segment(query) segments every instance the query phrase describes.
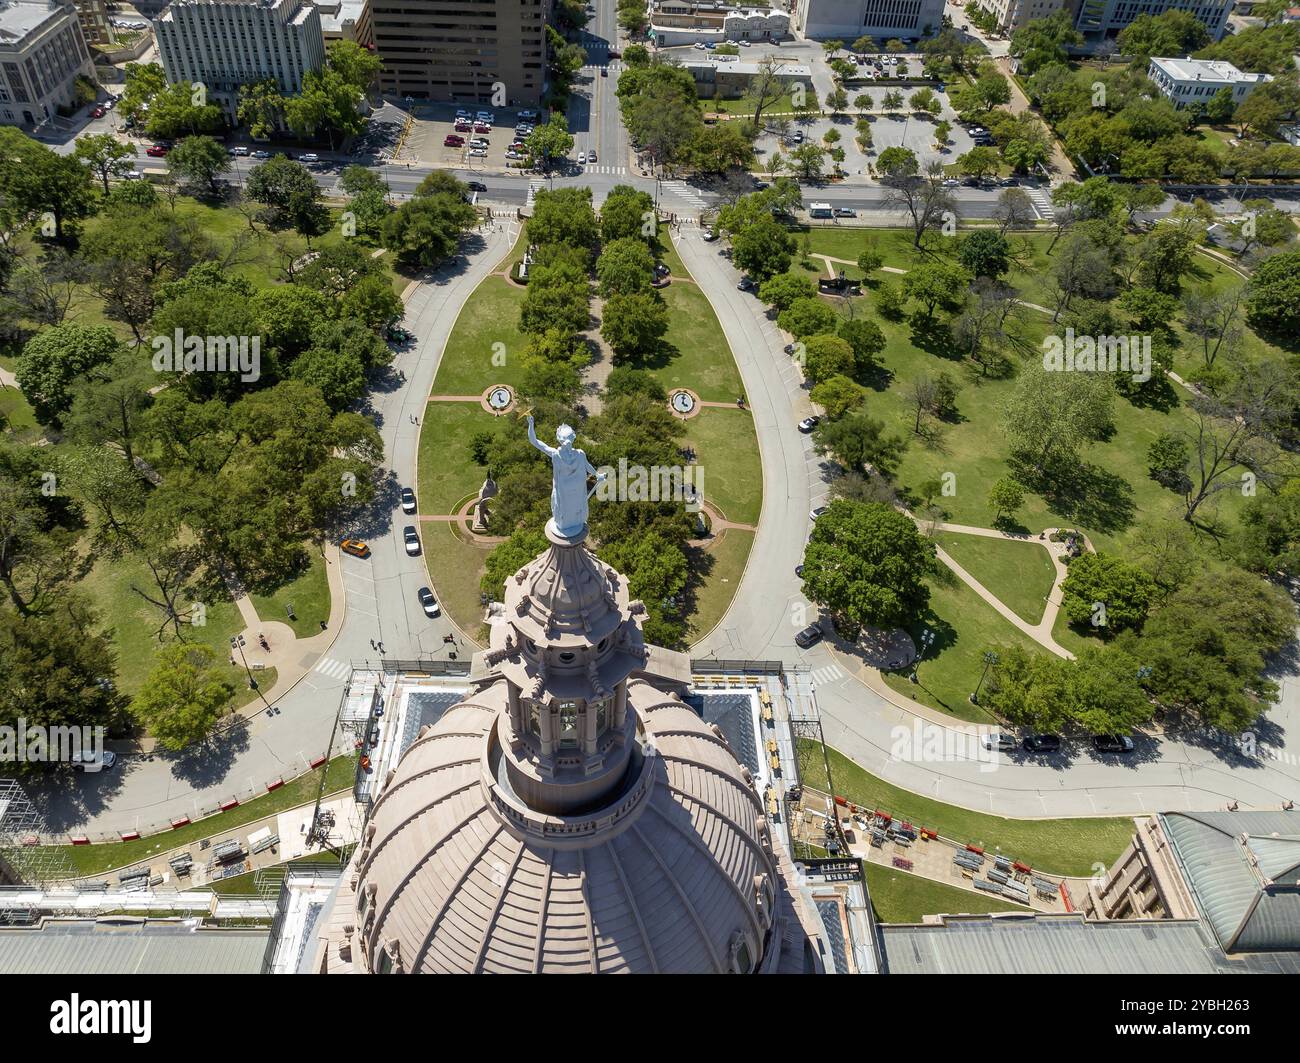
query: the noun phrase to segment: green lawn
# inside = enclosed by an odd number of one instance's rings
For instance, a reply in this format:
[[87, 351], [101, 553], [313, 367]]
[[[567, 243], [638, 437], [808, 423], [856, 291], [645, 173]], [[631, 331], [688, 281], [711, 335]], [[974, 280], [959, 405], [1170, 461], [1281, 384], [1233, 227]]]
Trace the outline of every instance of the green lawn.
[[743, 573], [753, 542], [753, 533], [737, 529], [727, 529], [709, 551], [701, 555], [709, 569], [702, 574], [694, 592], [693, 610], [687, 621], [687, 641], [693, 643], [707, 635], [722, 619], [731, 603]]
[[527, 337], [518, 330], [519, 311], [525, 296], [525, 289], [511, 284], [500, 276], [493, 275], [486, 278], [464, 304], [443, 354], [432, 390], [432, 394], [480, 395], [490, 386], [501, 383], [518, 388], [522, 357], [528, 345]]
[[216, 837], [245, 824], [315, 801], [321, 786], [321, 772], [325, 771], [325, 793], [329, 794], [351, 789], [357, 761], [350, 755], [334, 757], [324, 768], [309, 771], [286, 783], [283, 787], [248, 801], [233, 809], [170, 831], [132, 841], [62, 847], [79, 876], [96, 875], [133, 865], [156, 855], [205, 838]]
[[1048, 551], [1035, 540], [1026, 541], [998, 539], [952, 532], [938, 532], [934, 540], [957, 562], [1024, 620], [1036, 624], [1042, 617], [1048, 594], [1054, 581], [1054, 570]]
[[696, 450], [696, 463], [701, 471], [704, 494], [707, 501], [721, 510], [726, 519], [740, 524], [757, 524], [762, 504], [762, 472], [752, 414], [737, 408], [704, 408], [699, 414], [685, 422], [686, 434], [684, 442]]
[[417, 497], [420, 514], [428, 515], [449, 515], [458, 503], [470, 494], [476, 494], [485, 479], [485, 470], [474, 462], [470, 453], [470, 443], [475, 432], [482, 430], [491, 430], [498, 418], [486, 412], [478, 403], [454, 402], [431, 402], [426, 407], [421, 430], [419, 447]]
[[909, 630], [918, 648], [924, 628], [936, 633], [935, 641], [918, 667], [918, 682], [913, 684], [908, 677], [908, 671], [883, 673], [885, 680], [896, 692], [964, 720], [988, 723], [992, 718], [984, 709], [969, 702], [968, 695], [974, 691], [984, 669], [983, 652], [1009, 646], [1047, 653], [1038, 644], [1022, 633], [984, 601], [974, 590], [945, 568], [941, 577], [930, 581], [931, 592], [929, 609]]
[[[251, 594], [252, 601], [262, 620], [274, 620], [289, 624], [298, 638], [309, 638], [323, 631], [320, 621], [327, 621], [330, 614], [331, 600], [325, 559], [316, 547], [309, 550], [310, 562], [307, 570], [269, 595]], [[289, 618], [287, 607], [292, 604], [295, 618]]]
[[978, 914], [1012, 911], [1026, 911], [1026, 907], [876, 864], [865, 863], [865, 871], [868, 889], [877, 921], [883, 924], [903, 924], [920, 923], [925, 915], [950, 914]]
[[33, 410], [21, 391], [16, 388], [2, 387], [0, 391], [0, 426], [21, 439], [29, 438], [39, 431]]
[[483, 609], [480, 599], [480, 582], [490, 548], [464, 541], [449, 522], [428, 522], [421, 525], [425, 561], [430, 575], [430, 585], [444, 611], [466, 634], [480, 642], [486, 643]]
[[[1096, 862], [1109, 866], [1124, 850], [1135, 832], [1129, 817], [1092, 818], [1012, 819], [971, 811], [904, 790], [872, 775], [833, 748], [826, 749], [833, 781], [833, 792], [859, 805], [884, 811], [930, 829], [951, 840], [976, 845], [988, 851], [1003, 854], [1050, 874], [1069, 876], [1093, 875]], [[799, 741], [800, 779], [806, 785], [825, 791], [831, 788], [826, 785], [821, 750], [813, 741], [803, 739]], [[1015, 771], [1009, 765], [1002, 770]]]
[[669, 310], [669, 326], [662, 354], [646, 365], [668, 390], [682, 386], [691, 388], [705, 401], [734, 402], [743, 392], [739, 371], [713, 310], [704, 295], [694, 283], [675, 282], [660, 291]]

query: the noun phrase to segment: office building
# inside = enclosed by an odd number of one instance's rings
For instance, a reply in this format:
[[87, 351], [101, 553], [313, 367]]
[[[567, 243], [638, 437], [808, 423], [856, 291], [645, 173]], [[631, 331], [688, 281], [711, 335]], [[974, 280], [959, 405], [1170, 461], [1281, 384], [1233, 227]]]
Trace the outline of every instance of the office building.
[[0, 120], [5, 124], [32, 127], [41, 125], [61, 112], [71, 114], [78, 105], [76, 78], [81, 75], [94, 82], [93, 65], [75, 6], [58, 0], [8, 0], [0, 5], [0, 70]]
[[840, 39], [849, 44], [864, 36], [912, 41], [934, 34], [941, 28], [945, 0], [795, 0], [794, 16], [796, 29], [803, 37], [819, 39]]
[[1259, 85], [1272, 80], [1271, 75], [1243, 73], [1230, 62], [1152, 57], [1147, 76], [1179, 110], [1206, 104], [1224, 88], [1231, 89], [1234, 105], [1239, 104]]

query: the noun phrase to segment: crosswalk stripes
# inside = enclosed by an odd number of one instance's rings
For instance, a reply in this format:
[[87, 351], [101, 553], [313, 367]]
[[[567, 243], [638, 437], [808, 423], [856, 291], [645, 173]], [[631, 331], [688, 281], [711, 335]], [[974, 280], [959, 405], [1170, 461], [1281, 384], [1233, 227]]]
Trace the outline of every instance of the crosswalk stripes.
[[530, 181], [528, 188], [526, 200], [525, 209], [531, 210], [534, 204], [536, 193], [544, 187], [544, 183], [539, 181]]
[[1054, 210], [1050, 198], [1041, 187], [1031, 187], [1027, 192], [1036, 210], [1043, 219], [1049, 221], [1054, 220]]
[[623, 166], [589, 165], [585, 165], [585, 172], [593, 174], [624, 175], [627, 173], [627, 168]]
[[707, 202], [693, 188], [684, 181], [676, 180], [661, 181], [661, 188], [683, 200], [690, 205], [700, 208], [707, 207]]
[[327, 657], [321, 659], [313, 670], [331, 679], [341, 679], [346, 677], [352, 672], [352, 666], [347, 662]]

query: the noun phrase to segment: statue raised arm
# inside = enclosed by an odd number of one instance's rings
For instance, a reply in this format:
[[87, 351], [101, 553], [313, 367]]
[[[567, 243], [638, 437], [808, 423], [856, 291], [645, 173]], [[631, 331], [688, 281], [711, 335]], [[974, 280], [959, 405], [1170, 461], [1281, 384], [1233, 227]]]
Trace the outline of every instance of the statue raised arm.
[[575, 538], [585, 530], [588, 516], [588, 476], [596, 476], [599, 482], [600, 475], [587, 459], [583, 451], [575, 448], [576, 432], [568, 425], [560, 425], [557, 431], [558, 447], [552, 447], [540, 441], [536, 436], [533, 417], [527, 418], [529, 442], [552, 460], [553, 482], [551, 495], [552, 523], [556, 532], [564, 538]]

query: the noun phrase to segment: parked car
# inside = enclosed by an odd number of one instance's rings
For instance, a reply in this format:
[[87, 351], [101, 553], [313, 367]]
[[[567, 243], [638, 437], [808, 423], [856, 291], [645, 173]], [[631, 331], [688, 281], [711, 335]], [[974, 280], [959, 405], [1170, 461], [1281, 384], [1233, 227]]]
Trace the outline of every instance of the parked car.
[[420, 541], [416, 530], [414, 526], [405, 526], [403, 530], [405, 549], [408, 555], [415, 556], [419, 554], [421, 549]]
[[519, 111], [518, 118], [521, 119], [534, 119], [538, 117], [537, 112], [529, 109]]
[[608, 68], [602, 67], [600, 70], [600, 77], [608, 77]]
[[578, 165], [584, 165], [587, 160], [587, 153], [584, 151], [578, 153], [577, 160]]
[[141, 180], [144, 176], [142, 172], [133, 169], [122, 174], [122, 178], [125, 180]]
[[466, 182], [466, 187], [473, 192], [485, 193], [487, 190], [487, 186], [481, 182], [475, 181]]
[[299, 161], [307, 163], [312, 163], [320, 161], [317, 153], [307, 152], [309, 153], [304, 153], [299, 156]]
[[416, 512], [417, 504], [416, 496], [411, 488], [407, 487], [403, 487], [400, 492], [400, 503], [402, 511], [405, 513], [411, 514]]
[[998, 182], [1001, 187], [1015, 187], [1019, 185], [1019, 179], [1015, 177], [1006, 177]]
[[250, 154], [250, 150], [247, 146], [241, 145], [237, 145], [231, 149], [234, 155], [240, 157], [245, 157]]
[[473, 125], [474, 132], [481, 133], [490, 133], [492, 129], [492, 125], [489, 123], [481, 121], [475, 121]]
[[103, 106], [97, 106], [92, 109], [91, 114], [92, 117], [97, 119], [103, 117], [106, 112]]
[[486, 138], [479, 137], [475, 137], [470, 140], [470, 145], [473, 147], [488, 147], [490, 143]]
[[1023, 746], [1027, 751], [1041, 753], [1049, 753], [1058, 751], [1062, 745], [1060, 736], [1055, 734], [1030, 734], [1023, 737]]
[[942, 183], [944, 187], [958, 187], [961, 183], [958, 179], [952, 178], [947, 178]]
[[990, 732], [981, 736], [981, 741], [983, 748], [990, 751], [1009, 752], [1014, 751], [1020, 746], [1014, 736], [1005, 732]]
[[371, 552], [368, 544], [360, 540], [350, 539], [343, 539], [340, 545], [341, 551], [359, 558], [368, 558]]
[[417, 597], [425, 614], [431, 618], [435, 618], [440, 615], [440, 608], [439, 604], [431, 591], [428, 587], [420, 587], [417, 592]]
[[451, 147], [463, 147], [465, 142], [464, 138], [453, 134], [448, 134], [444, 140], [444, 146]]
[[836, 207], [834, 210], [834, 216], [848, 218], [856, 217], [856, 209], [845, 207]]
[[470, 157], [480, 158], [484, 158], [487, 156], [488, 152], [486, 148], [473, 148], [468, 153]]
[[597, 153], [593, 150], [588, 152], [588, 163], [597, 163]]
[[809, 648], [822, 639], [823, 633], [819, 625], [813, 624], [799, 632], [795, 637], [795, 644], [801, 648]]
[[746, 276], [742, 276], [737, 286], [739, 290], [748, 292], [756, 289], [756, 285], [752, 278]]
[[810, 520], [815, 523], [818, 519], [828, 511], [828, 506], [823, 505], [812, 509], [809, 514]]
[[697, 50], [706, 50], [706, 45], [702, 42], [698, 42], [698, 41], [693, 44], [693, 47]]
[[718, 232], [712, 228], [705, 231], [703, 238], [706, 242], [712, 242], [718, 240], [719, 236]]
[[160, 144], [155, 144], [146, 149], [146, 155], [152, 157], [163, 157], [168, 153], [168, 149]]
[[257, 159], [262, 160], [271, 158], [270, 152], [259, 148], [251, 153], [251, 157]]
[[104, 770], [110, 770], [115, 766], [117, 758], [114, 752], [107, 750], [102, 750], [97, 754], [82, 750], [77, 750], [72, 753], [69, 761], [74, 771], [88, 773], [97, 773]]
[[1132, 739], [1126, 735], [1106, 734], [1094, 735], [1092, 741], [1093, 747], [1096, 752], [1106, 754], [1112, 753], [1125, 754], [1133, 752], [1135, 747]]
[[798, 430], [804, 434], [808, 434], [812, 432], [820, 422], [820, 417], [816, 416], [810, 416], [798, 422]]
[[803, 130], [795, 130], [792, 136], [792, 140], [796, 143], [802, 143], [805, 138], [805, 134]]

